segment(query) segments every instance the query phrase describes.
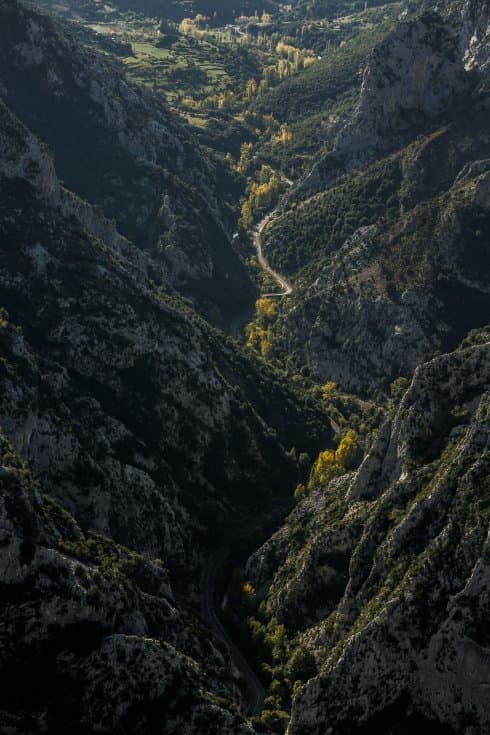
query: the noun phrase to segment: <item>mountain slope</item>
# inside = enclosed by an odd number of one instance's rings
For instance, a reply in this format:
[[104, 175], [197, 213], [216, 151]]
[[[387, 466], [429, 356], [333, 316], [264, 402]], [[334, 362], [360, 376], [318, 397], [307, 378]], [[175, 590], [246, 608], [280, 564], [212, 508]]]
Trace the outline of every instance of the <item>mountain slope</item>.
[[[48, 155], [4, 107], [3, 113], [18, 136], [3, 148], [1, 221], [2, 243], [1, 298], [9, 320], [22, 331], [26, 344], [20, 355], [8, 340], [9, 359], [24, 366], [6, 372], [1, 420], [25, 458], [29, 460], [58, 498], [88, 524], [134, 547], [156, 554], [164, 551], [176, 560], [187, 553], [186, 503], [200, 516], [215, 515], [214, 531], [221, 516], [256, 506], [266, 507], [274, 486], [284, 489], [282, 474], [291, 464], [266, 425], [276, 425], [288, 450], [296, 441], [301, 446], [302, 415], [294, 397], [270, 374], [264, 379], [261, 367], [241, 355], [182, 305], [154, 286], [139, 265], [140, 252], [129, 246], [125, 256], [89, 234], [75, 217], [50, 201], [54, 172]], [[84, 466], [84, 492], [80, 495], [78, 473]], [[181, 518], [183, 523], [169, 523], [168, 514]], [[269, 405], [264, 396], [273, 394], [278, 398]]]
[[488, 723], [487, 694], [489, 683], [487, 618], [489, 611], [490, 570], [488, 553], [489, 443], [488, 426], [490, 345], [487, 332], [475, 334], [464, 348], [420, 366], [393, 419], [385, 424], [358, 471], [323, 486], [313, 485], [280, 531], [248, 561], [248, 572], [256, 589], [267, 590], [261, 607], [268, 619], [285, 623], [288, 637], [298, 636], [297, 645], [313, 653], [319, 672], [300, 687], [294, 699], [289, 733], [388, 733], [416, 726], [423, 732], [485, 733]]
[[[197, 619], [200, 608], [200, 574], [209, 553], [223, 542], [235, 549], [263, 537], [288, 507], [300, 470], [293, 448], [314, 451], [330, 439], [327, 415], [310, 407], [265, 366], [244, 355], [235, 343], [209, 327], [180, 298], [170, 295], [150, 278], [155, 264], [116, 232], [102, 214], [60, 186], [48, 149], [0, 102], [0, 304], [2, 468], [2, 543], [8, 550], [0, 568], [2, 607], [0, 678], [3, 683], [0, 705], [2, 727], [29, 732], [103, 731], [166, 732], [250, 732], [235, 710], [241, 699], [228, 656]], [[30, 690], [22, 695], [20, 681]]]
[[470, 75], [466, 72], [460, 51], [458, 34], [436, 14], [428, 14], [409, 22], [399, 24], [385, 39], [374, 48], [364, 72], [359, 101], [353, 117], [338, 135], [333, 151], [315, 166], [300, 187], [301, 195], [322, 189], [343, 174], [393, 149], [399, 148], [407, 138], [411, 139], [432, 120], [439, 118], [444, 111], [462, 104], [472, 85]]
[[4, 100], [36, 134], [49, 144], [54, 153], [58, 172], [68, 187], [85, 199], [100, 206], [108, 218], [115, 220], [121, 233], [150, 254], [163, 266], [166, 278], [184, 294], [191, 296], [205, 314], [216, 322], [225, 323], [253, 300], [253, 290], [245, 268], [229, 243], [231, 223], [226, 208], [220, 202], [226, 198], [217, 188], [215, 180], [224, 178], [224, 192], [228, 184], [224, 171], [219, 171], [205, 159], [194, 141], [170, 113], [163, 103], [148, 91], [129, 85], [120, 68], [103, 55], [84, 48], [48, 16], [18, 2], [3, 0], [0, 4], [0, 81]]
[[93, 533], [85, 534], [71, 516], [48, 496], [5, 438], [0, 433], [0, 540], [2, 547], [0, 566], [0, 592], [2, 603], [0, 617], [0, 727], [3, 732], [36, 733], [89, 732], [112, 732], [122, 729], [133, 732], [158, 733], [163, 726], [168, 733], [190, 732], [196, 735], [219, 727], [221, 732], [244, 735], [251, 732], [241, 717], [223, 708], [223, 701], [233, 702], [232, 677], [222, 655], [190, 609], [176, 600], [164, 564], [116, 545], [113, 541]]
[[[319, 163], [297, 192], [307, 199], [286, 201], [282, 212], [264, 234], [264, 251], [273, 268], [288, 275], [295, 275], [293, 296], [285, 305], [275, 327], [276, 355], [287, 358], [296, 369], [306, 367], [318, 380], [333, 379], [346, 390], [372, 393], [387, 386], [398, 375], [410, 375], [419, 363], [440, 351], [453, 349], [471, 327], [483, 326], [489, 321], [488, 258], [489, 219], [488, 164], [489, 157], [487, 71], [481, 51], [484, 41], [477, 26], [473, 25], [473, 48], [468, 47], [469, 28], [459, 20], [457, 26], [432, 15], [403, 25], [374, 51], [366, 71], [357, 112], [338, 137], [336, 149]], [[430, 67], [418, 89], [414, 69]], [[310, 197], [305, 186], [314, 179], [322, 191]], [[413, 95], [404, 95], [406, 74], [412, 75]], [[452, 102], [457, 98], [465, 101], [465, 111]], [[419, 34], [423, 31], [425, 41], [421, 51]], [[434, 109], [435, 119], [429, 120], [427, 111]], [[400, 149], [386, 157], [391, 146]], [[398, 64], [396, 79], [389, 75]], [[451, 86], [443, 82], [449, 74]]]
[[[400, 375], [409, 375], [420, 362], [438, 351], [453, 348], [469, 329], [487, 323], [490, 312], [490, 295], [488, 290], [489, 262], [486, 244], [490, 235], [488, 161], [462, 169], [460, 177], [448, 191], [413, 207], [405, 214], [392, 217], [392, 223], [380, 220], [357, 229], [335, 253], [318, 261], [314, 269], [307, 270], [297, 279], [295, 291], [289, 307], [276, 324], [276, 348], [280, 353], [293, 355], [298, 365], [307, 364], [313, 375], [322, 379], [331, 378], [348, 390], [366, 392], [387, 388], [390, 382]], [[402, 184], [409, 197], [412, 192], [407, 174]], [[414, 173], [423, 162], [413, 155]], [[417, 175], [417, 192], [422, 178]], [[436, 141], [428, 148], [438, 149]]]

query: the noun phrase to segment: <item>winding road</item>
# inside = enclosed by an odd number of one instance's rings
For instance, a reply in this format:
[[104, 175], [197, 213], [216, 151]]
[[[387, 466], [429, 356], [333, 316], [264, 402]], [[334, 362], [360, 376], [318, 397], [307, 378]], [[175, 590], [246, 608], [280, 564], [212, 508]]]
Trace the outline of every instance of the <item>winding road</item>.
[[[281, 298], [292, 293], [293, 287], [286, 278], [273, 269], [269, 264], [263, 252], [262, 245], [262, 236], [264, 231], [270, 222], [275, 218], [279, 211], [279, 204], [257, 224], [253, 230], [252, 239], [257, 255], [258, 262], [261, 268], [269, 274], [276, 282], [282, 291], [278, 292], [264, 293], [260, 296], [268, 298]], [[236, 339], [240, 339], [244, 325], [249, 322], [253, 315], [251, 311], [247, 310], [237, 316], [230, 322], [229, 329], [231, 333]], [[290, 188], [294, 183], [283, 175], [282, 179]]]
[[[293, 288], [287, 279], [272, 268], [269, 264], [263, 252], [262, 243], [262, 236], [264, 231], [268, 225], [275, 217], [279, 210], [279, 204], [274, 209], [259, 222], [254, 229], [253, 234], [253, 243], [257, 253], [257, 257], [260, 267], [272, 276], [282, 290], [275, 293], [266, 293], [262, 294], [263, 297], [272, 298], [278, 298], [292, 294]], [[283, 180], [290, 188], [294, 183], [285, 177], [283, 177]]]
[[[262, 236], [264, 231], [268, 225], [275, 217], [279, 211], [280, 203], [275, 208], [258, 223], [254, 229], [253, 234], [253, 243], [257, 253], [257, 257], [260, 267], [271, 275], [283, 291], [276, 293], [264, 293], [261, 297], [274, 298], [280, 298], [291, 294], [293, 290], [292, 286], [286, 278], [274, 270], [269, 264], [263, 253], [262, 242]], [[334, 434], [340, 434], [341, 428], [337, 422], [333, 418], [329, 416], [329, 420]], [[293, 182], [282, 175], [282, 179], [289, 187], [293, 187]]]
[[250, 717], [258, 715], [262, 710], [265, 697], [265, 691], [259, 679], [241, 652], [230, 637], [216, 611], [215, 603], [216, 597], [216, 582], [228, 558], [228, 550], [221, 548], [210, 556], [203, 572], [201, 583], [201, 607], [202, 617], [214, 634], [223, 641], [228, 650], [233, 663], [240, 673], [246, 685], [248, 695], [248, 704], [246, 715]]

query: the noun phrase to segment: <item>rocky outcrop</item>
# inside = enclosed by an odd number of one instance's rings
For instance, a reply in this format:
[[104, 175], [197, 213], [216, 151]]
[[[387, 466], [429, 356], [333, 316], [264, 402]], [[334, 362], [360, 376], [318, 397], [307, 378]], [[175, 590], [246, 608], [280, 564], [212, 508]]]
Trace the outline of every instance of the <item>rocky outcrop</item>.
[[[490, 56], [489, 48], [490, 20], [490, 9], [486, 0], [439, 0], [435, 5], [435, 10], [444, 17], [457, 26], [459, 30], [461, 54], [468, 69], [475, 69], [484, 74], [488, 73]], [[431, 12], [434, 8], [434, 3], [427, 0], [421, 6], [426, 10]]]
[[109, 221], [100, 209], [81, 199], [61, 185], [56, 174], [53, 158], [48, 148], [22, 124], [0, 99], [0, 144], [4, 152], [0, 160], [0, 177], [14, 181], [20, 179], [29, 182], [38, 198], [48, 206], [57, 210], [66, 218], [75, 217], [87, 232], [104, 243], [143, 271], [147, 272], [160, 282], [164, 280], [163, 268], [152, 262], [144, 252], [131, 245], [129, 241], [119, 234], [113, 222]]
[[[473, 337], [474, 344], [420, 366], [392, 421], [386, 425], [358, 471], [311, 491], [289, 518], [286, 526], [249, 560], [248, 569], [253, 583], [268, 588], [263, 606], [269, 615], [286, 623], [290, 636], [299, 633], [300, 644], [313, 652], [321, 672], [305, 684], [294, 699], [289, 734], [297, 735], [321, 733], [390, 732], [407, 723], [448, 728], [456, 732], [481, 734], [489, 728], [487, 697], [490, 680], [489, 642], [485, 623], [490, 607], [490, 568], [488, 562], [488, 511], [483, 511], [488, 493], [488, 430], [490, 345], [487, 332]], [[290, 530], [301, 526], [303, 543]]]
[[[358, 106], [353, 117], [340, 132], [332, 152], [317, 163], [299, 188], [302, 196], [330, 185], [341, 176], [385, 153], [402, 147], [426, 126], [446, 112], [454, 110], [475, 86], [476, 80], [471, 72], [477, 68], [483, 74], [487, 66], [481, 52], [484, 23], [474, 9], [467, 11], [464, 21], [456, 28], [436, 14], [428, 13], [415, 20], [401, 23], [374, 50], [365, 68]], [[470, 39], [470, 26], [474, 32]]]
[[490, 70], [490, 8], [488, 4], [485, 0], [467, 0], [462, 4], [461, 15], [464, 35], [462, 37], [462, 43], [464, 51], [464, 60], [467, 68], [479, 70], [483, 75], [487, 75]]
[[466, 93], [469, 89], [468, 78], [458, 54], [458, 35], [436, 15], [426, 15], [418, 20], [399, 25], [373, 52], [364, 74], [359, 103], [353, 119], [340, 134], [336, 148], [339, 153], [348, 153], [349, 157], [371, 158], [393, 145], [393, 136], [400, 135], [406, 130], [419, 128], [429, 120], [437, 118], [442, 112]]
[[49, 203], [58, 204], [60, 197], [60, 188], [53, 161], [46, 147], [15, 118], [0, 99], [0, 145], [2, 152], [0, 163], [0, 175], [7, 179], [25, 179], [34, 189], [37, 195]]

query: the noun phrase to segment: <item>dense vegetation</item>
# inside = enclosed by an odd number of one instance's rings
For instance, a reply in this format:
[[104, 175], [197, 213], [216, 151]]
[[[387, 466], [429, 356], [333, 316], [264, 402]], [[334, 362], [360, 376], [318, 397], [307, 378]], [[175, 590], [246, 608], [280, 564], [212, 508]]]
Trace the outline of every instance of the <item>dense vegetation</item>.
[[[451, 105], [412, 128], [402, 103], [382, 97], [421, 39], [390, 66], [390, 45], [378, 45], [431, 3], [351, 0], [107, 0], [41, 0], [55, 15], [40, 15], [20, 0], [0, 1], [0, 103], [0, 326], [2, 406], [0, 423], [0, 546], [8, 551], [0, 576], [7, 613], [0, 615], [0, 729], [38, 731], [106, 732], [247, 735], [269, 733], [300, 735], [339, 733], [401, 732], [435, 714], [423, 701], [430, 670], [437, 691], [435, 722], [458, 724], [466, 711], [480, 720], [478, 693], [461, 692], [443, 653], [454, 645], [487, 646], [485, 595], [468, 592], [483, 557], [488, 511], [484, 495], [487, 429], [490, 209], [487, 81], [478, 78], [478, 59]], [[347, 124], [358, 124], [359, 96], [367, 62], [380, 65], [387, 80], [368, 92], [380, 96], [365, 137], [376, 140], [380, 111], [403, 117], [388, 147], [347, 160], [311, 194], [304, 181], [335, 154]], [[247, 665], [266, 692], [260, 715], [244, 718], [253, 700]], [[423, 50], [422, 69], [444, 63], [444, 34], [439, 47]], [[459, 30], [461, 1], [440, 4], [451, 16], [449, 36]], [[449, 688], [459, 691], [455, 711], [443, 711]], [[468, 649], [449, 650], [448, 659], [461, 662]], [[438, 636], [443, 640], [433, 670], [430, 657]], [[55, 14], [77, 23], [58, 25]], [[45, 141], [53, 151], [59, 183]]]
[[389, 224], [395, 219], [399, 212], [399, 200], [398, 191], [402, 178], [399, 159], [395, 156], [376, 163], [359, 173], [346, 177], [343, 181], [305, 203], [296, 205], [267, 229], [265, 241], [265, 249], [270, 261], [280, 272], [294, 273], [315, 259], [320, 259], [329, 254], [342, 245], [349, 236], [360, 227], [368, 226], [382, 218]]

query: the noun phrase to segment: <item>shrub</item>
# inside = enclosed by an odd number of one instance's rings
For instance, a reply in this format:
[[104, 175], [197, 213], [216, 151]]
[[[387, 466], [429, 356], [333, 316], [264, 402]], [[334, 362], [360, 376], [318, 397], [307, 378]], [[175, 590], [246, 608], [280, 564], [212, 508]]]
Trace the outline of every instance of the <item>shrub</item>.
[[298, 647], [289, 660], [286, 669], [289, 678], [298, 683], [304, 682], [316, 675], [317, 671], [316, 661], [310, 651], [300, 647]]

